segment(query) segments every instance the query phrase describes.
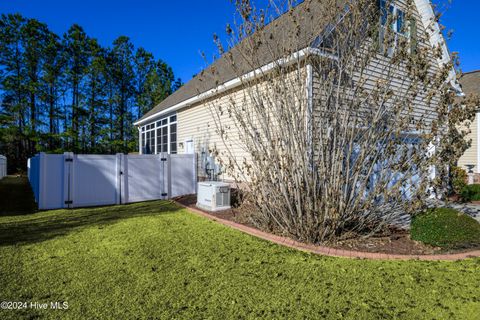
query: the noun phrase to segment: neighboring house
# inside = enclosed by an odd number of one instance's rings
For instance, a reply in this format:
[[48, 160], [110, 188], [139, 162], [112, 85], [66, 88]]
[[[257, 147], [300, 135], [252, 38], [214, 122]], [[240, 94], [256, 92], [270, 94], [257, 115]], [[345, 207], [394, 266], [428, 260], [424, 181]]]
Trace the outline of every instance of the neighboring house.
[[[212, 64], [204, 73], [197, 76], [154, 108], [135, 123], [139, 131], [140, 153], [196, 153], [199, 159], [204, 159], [213, 145], [218, 149], [222, 148], [222, 141], [215, 128], [209, 105], [214, 104], [227, 104], [229, 100], [242, 98], [242, 86], [237, 73], [232, 70], [223, 56]], [[402, 34], [398, 30], [398, 36], [409, 36], [415, 45], [436, 45], [440, 44], [443, 50], [443, 59], [437, 60], [432, 57], [433, 65], [437, 66], [450, 60], [449, 53], [437, 23], [432, 24], [434, 13], [429, 0], [415, 0], [416, 11], [415, 27], [410, 35]], [[299, 37], [304, 40], [304, 49], [298, 54], [313, 54], [318, 43], [319, 35], [318, 31], [319, 27], [324, 29], [332, 24], [322, 18], [322, 0], [310, 1], [311, 6], [308, 14], [312, 16], [301, 20], [309, 23], [303, 26], [303, 34]], [[264, 28], [273, 33], [287, 32], [291, 29], [289, 25], [290, 20], [281, 16]], [[381, 65], [388, 62], [388, 58], [379, 57], [380, 63], [376, 63], [370, 70], [373, 81], [383, 77]], [[401, 19], [408, 0], [397, 0], [390, 9]], [[316, 74], [305, 72], [309, 75], [305, 81], [311, 85], [311, 93], [315, 94]], [[236, 158], [241, 159], [247, 156], [240, 147], [233, 150]], [[430, 108], [420, 100], [417, 107], [424, 110]], [[258, 68], [264, 67], [273, 61], [265, 59]], [[205, 171], [200, 164], [198, 172], [200, 176], [205, 176]], [[450, 79], [453, 86], [456, 85], [454, 71]], [[211, 70], [215, 70], [217, 78], [211, 77]], [[245, 76], [253, 70], [245, 69]], [[385, 5], [386, 1], [380, 0], [380, 4]], [[405, 22], [399, 20], [396, 25]], [[231, 130], [236, 130], [233, 125]], [[306, 1], [297, 7], [304, 5]]]
[[[476, 174], [480, 177], [480, 135], [480, 112], [477, 112], [475, 119], [472, 122], [470, 126], [470, 132], [466, 139], [471, 141], [471, 146], [458, 161], [458, 165], [468, 171], [471, 169]], [[459, 81], [465, 94], [474, 94], [480, 96], [480, 70], [476, 71], [468, 72], [463, 74]]]

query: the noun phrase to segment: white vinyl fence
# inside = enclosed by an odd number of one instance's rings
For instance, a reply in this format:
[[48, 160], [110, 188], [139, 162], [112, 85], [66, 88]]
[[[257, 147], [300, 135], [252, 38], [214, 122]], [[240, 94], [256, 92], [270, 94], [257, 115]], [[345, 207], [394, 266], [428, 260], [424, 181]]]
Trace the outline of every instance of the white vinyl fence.
[[1, 155], [0, 156], [0, 180], [4, 178], [7, 174], [7, 158], [5, 156]]
[[67, 153], [59, 155], [41, 153], [28, 160], [28, 175], [39, 209], [74, 208], [128, 203], [171, 198], [196, 193], [196, 162], [195, 155], [170, 155], [166, 154], [154, 155], [76, 155], [72, 153]]

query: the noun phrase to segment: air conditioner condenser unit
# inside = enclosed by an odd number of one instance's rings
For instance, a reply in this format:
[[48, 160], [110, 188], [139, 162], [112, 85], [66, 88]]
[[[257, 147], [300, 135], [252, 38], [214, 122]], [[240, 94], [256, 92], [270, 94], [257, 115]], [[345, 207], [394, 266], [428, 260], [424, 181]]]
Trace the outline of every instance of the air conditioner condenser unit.
[[217, 211], [226, 210], [231, 208], [230, 201], [230, 186], [228, 183], [213, 181], [208, 181], [204, 182], [199, 182], [197, 192], [197, 207], [209, 211]]

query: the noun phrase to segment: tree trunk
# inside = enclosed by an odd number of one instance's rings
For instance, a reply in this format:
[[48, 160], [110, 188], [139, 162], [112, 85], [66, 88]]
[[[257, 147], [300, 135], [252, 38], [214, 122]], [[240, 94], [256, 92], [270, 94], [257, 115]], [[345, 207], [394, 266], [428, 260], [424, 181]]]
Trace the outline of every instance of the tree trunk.
[[73, 145], [73, 149], [72, 147], [73, 152], [77, 152], [78, 150], [78, 84], [77, 80], [74, 80], [73, 84], [72, 105], [72, 123]]
[[[30, 93], [30, 123], [32, 131], [31, 135], [32, 134], [35, 139], [36, 135], [36, 97], [34, 92]], [[29, 156], [35, 154], [36, 145], [35, 141], [30, 138], [29, 137], [30, 145]]]
[[125, 106], [125, 90], [122, 86], [121, 98], [120, 105], [120, 120], [119, 118], [120, 126], [120, 138], [122, 142], [123, 146], [124, 152], [126, 151], [125, 144], [125, 133], [124, 126]]
[[55, 147], [54, 136], [56, 132], [55, 131], [55, 98], [54, 94], [55, 94], [54, 84], [50, 84], [49, 93], [50, 97], [49, 98], [49, 131], [50, 135], [49, 140], [49, 149], [54, 151]]
[[93, 81], [91, 87], [92, 87], [91, 92], [90, 113], [89, 111], [90, 129], [90, 147], [91, 151], [94, 150], [95, 146], [95, 97], [96, 83], [97, 82]]

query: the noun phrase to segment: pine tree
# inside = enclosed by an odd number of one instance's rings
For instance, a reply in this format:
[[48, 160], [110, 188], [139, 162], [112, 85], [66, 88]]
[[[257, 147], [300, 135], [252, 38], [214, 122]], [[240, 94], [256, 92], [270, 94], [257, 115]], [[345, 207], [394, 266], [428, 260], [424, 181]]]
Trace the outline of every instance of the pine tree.
[[162, 60], [158, 60], [155, 67], [154, 72], [151, 76], [155, 79], [154, 86], [154, 90], [152, 91], [153, 95], [153, 106], [161, 102], [173, 92], [175, 77], [172, 68]]
[[28, 116], [26, 108], [27, 106], [27, 88], [26, 81], [27, 77], [23, 59], [22, 35], [19, 31], [26, 24], [26, 20], [20, 14], [2, 15], [0, 21], [0, 87], [2, 95], [2, 102], [0, 105], [0, 128], [1, 132], [0, 139], [4, 148], [0, 151], [12, 160], [8, 162], [10, 169], [16, 169], [20, 163], [25, 162], [28, 157], [28, 152], [26, 140], [24, 134]]
[[35, 19], [29, 19], [25, 25], [21, 28], [22, 39], [24, 50], [23, 60], [26, 68], [29, 111], [30, 121], [28, 136], [29, 150], [29, 156], [33, 155], [37, 151], [36, 144], [38, 139], [37, 128], [41, 115], [42, 110], [38, 106], [38, 100], [41, 74], [43, 67], [43, 58], [50, 33], [46, 24], [41, 23]]
[[84, 31], [83, 28], [78, 25], [74, 24], [67, 32], [64, 36], [64, 41], [65, 56], [67, 64], [67, 78], [70, 88], [70, 93], [72, 101], [71, 106], [71, 126], [69, 129], [69, 134], [72, 138], [72, 145], [70, 149], [74, 152], [78, 152], [80, 149], [79, 142], [80, 120], [81, 116], [85, 113], [81, 109], [82, 91], [83, 81], [88, 67], [89, 55], [89, 38]]
[[48, 143], [46, 151], [56, 152], [61, 147], [60, 142], [60, 136], [59, 119], [61, 115], [61, 111], [59, 107], [59, 100], [63, 92], [64, 78], [63, 74], [65, 67], [65, 56], [63, 53], [63, 48], [60, 42], [60, 38], [55, 34], [50, 31], [48, 38], [44, 54], [43, 76], [41, 80], [41, 100], [47, 106], [48, 120]]
[[10, 171], [25, 170], [27, 159], [39, 151], [62, 153], [68, 151], [91, 153], [108, 153], [136, 151], [138, 134], [133, 122], [181, 86], [181, 79], [175, 79], [173, 71], [164, 61], [155, 59], [153, 54], [140, 47], [137, 51], [128, 37], [122, 36], [115, 40], [111, 48], [102, 47], [97, 40], [89, 37], [79, 25], [73, 25], [61, 38], [49, 30], [47, 25], [34, 19], [27, 19], [18, 14], [0, 15], [0, 153], [8, 156]]
[[155, 64], [154, 66], [155, 61], [153, 55], [145, 50], [144, 48], [138, 48], [135, 54], [134, 64], [135, 66], [135, 101], [137, 109], [137, 119], [147, 112], [151, 107], [151, 96], [150, 91], [148, 87], [148, 77], [150, 73], [154, 70]]
[[89, 39], [89, 50], [90, 54], [89, 65], [87, 70], [86, 91], [88, 111], [88, 135], [89, 139], [88, 152], [92, 153], [99, 150], [97, 144], [101, 138], [100, 135], [102, 128], [106, 123], [105, 119], [106, 95], [106, 51], [98, 43], [96, 39]]
[[181, 79], [182, 78], [177, 78], [175, 81], [174, 85], [173, 86], [173, 92], [174, 92], [180, 89], [184, 84]]
[[134, 47], [129, 38], [124, 36], [121, 36], [114, 41], [112, 50], [111, 51], [111, 73], [115, 91], [115, 103], [117, 115], [116, 120], [116, 126], [115, 130], [118, 130], [116, 145], [119, 147], [119, 151], [128, 152], [129, 150], [128, 142], [132, 140], [132, 124], [133, 118], [131, 112], [131, 103], [135, 92], [133, 82], [134, 77], [133, 56]]

